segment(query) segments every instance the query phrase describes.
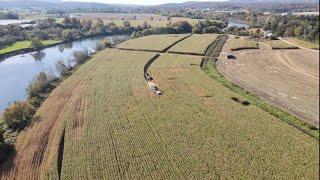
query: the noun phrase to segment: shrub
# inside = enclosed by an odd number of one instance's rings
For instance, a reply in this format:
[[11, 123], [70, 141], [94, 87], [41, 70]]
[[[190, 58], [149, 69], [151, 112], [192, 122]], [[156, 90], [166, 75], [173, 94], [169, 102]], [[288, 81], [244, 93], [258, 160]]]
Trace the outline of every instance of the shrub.
[[76, 62], [76, 64], [83, 64], [88, 58], [88, 52], [85, 48], [85, 50], [74, 51], [73, 54], [74, 58]]
[[127, 20], [123, 22], [124, 27], [130, 27], [131, 26], [130, 21], [127, 21]]
[[31, 38], [31, 46], [33, 47], [40, 48], [44, 46], [41, 40], [37, 38], [33, 38], [32, 40]]
[[66, 29], [62, 31], [62, 38], [67, 41], [69, 41], [73, 39], [73, 35], [71, 30], [70, 29]]
[[112, 47], [112, 43], [107, 39], [105, 39], [107, 38], [103, 39], [98, 42], [97, 41], [96, 48], [97, 51], [102, 50], [106, 48], [108, 48]]
[[30, 83], [26, 90], [28, 99], [29, 98], [36, 97], [40, 97], [41, 93], [46, 92], [46, 90], [50, 85], [50, 80], [45, 72], [40, 72]]
[[36, 108], [40, 107], [42, 100], [38, 97], [33, 97], [28, 99], [28, 103], [34, 108]]
[[1, 127], [0, 125], [1, 130], [0, 128], [0, 164], [5, 161], [8, 157], [10, 153], [11, 151], [12, 153], [12, 149], [13, 147], [8, 144], [4, 141], [3, 134], [3, 132]]
[[28, 103], [24, 102], [16, 102], [9, 107], [4, 110], [6, 111], [4, 111], [1, 119], [3, 124], [4, 124], [10, 129], [14, 131], [20, 131], [26, 127], [31, 121], [34, 113], [36, 112], [34, 110]]
[[203, 33], [218, 33], [218, 34], [222, 33], [222, 30], [215, 26], [210, 26], [208, 27], [203, 29]]
[[192, 32], [192, 26], [186, 21], [176, 21], [178, 22], [174, 22], [172, 25], [172, 28], [178, 33], [187, 33]]
[[61, 76], [67, 75], [69, 72], [70, 67], [69, 67], [65, 64], [63, 60], [58, 61], [55, 65], [56, 67], [56, 69], [60, 75]]
[[105, 47], [103, 43], [100, 42], [102, 41], [96, 43], [96, 48], [95, 46], [96, 51], [99, 51], [105, 49]]
[[116, 36], [112, 38], [112, 40], [114, 44], [118, 44], [125, 41], [129, 40], [131, 38], [125, 37], [120, 37]]

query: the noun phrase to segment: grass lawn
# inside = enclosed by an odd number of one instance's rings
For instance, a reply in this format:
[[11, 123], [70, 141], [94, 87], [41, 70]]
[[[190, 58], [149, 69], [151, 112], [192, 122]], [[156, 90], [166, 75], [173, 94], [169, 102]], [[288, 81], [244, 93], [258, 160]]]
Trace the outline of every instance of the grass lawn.
[[[13, 44], [1, 49], [0, 50], [0, 55], [6, 53], [13, 52], [13, 51], [25, 49], [30, 47], [31, 46], [31, 42], [29, 41], [20, 41], [13, 43]], [[50, 45], [58, 43], [60, 41], [50, 40], [44, 40], [46, 41], [42, 41], [44, 45]]]
[[298, 49], [298, 47], [296, 46], [291, 45], [283, 41], [279, 40], [271, 40], [266, 42], [273, 48], [271, 49]]
[[247, 49], [258, 49], [258, 46], [256, 42], [252, 40], [244, 39], [232, 39], [230, 43], [230, 49], [233, 51]]
[[287, 41], [297, 45], [298, 46], [304, 47], [305, 48], [314, 49], [318, 50], [319, 48], [319, 44], [317, 44], [310, 42], [302, 40], [295, 38], [285, 38], [286, 41], [287, 39]]

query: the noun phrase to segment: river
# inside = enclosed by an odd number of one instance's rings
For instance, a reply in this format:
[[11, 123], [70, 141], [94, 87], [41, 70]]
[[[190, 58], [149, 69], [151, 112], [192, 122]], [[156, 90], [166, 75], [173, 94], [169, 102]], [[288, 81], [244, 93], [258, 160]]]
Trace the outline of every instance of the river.
[[[66, 63], [74, 64], [72, 60], [73, 60], [73, 51], [78, 50], [88, 49], [89, 52], [93, 52], [97, 42], [103, 38], [108, 38], [111, 42], [115, 36], [108, 36], [106, 37], [99, 37], [84, 39], [47, 48], [37, 53], [38, 52], [27, 53], [10, 57], [0, 61], [0, 114], [7, 107], [15, 101], [21, 101], [26, 99], [26, 89], [32, 79], [38, 74], [43, 71], [49, 74], [58, 76], [55, 65], [57, 61], [62, 60]], [[119, 37], [126, 37], [124, 36], [116, 36]]]
[[32, 21], [30, 20], [25, 20], [11, 19], [7, 19], [3, 20], [0, 20], [0, 25], [4, 25], [15, 24], [28, 23]]
[[244, 27], [245, 28], [249, 28], [250, 26], [251, 25], [241, 22], [242, 21], [229, 20], [228, 22], [228, 26], [226, 27], [230, 27], [235, 26], [240, 28]]

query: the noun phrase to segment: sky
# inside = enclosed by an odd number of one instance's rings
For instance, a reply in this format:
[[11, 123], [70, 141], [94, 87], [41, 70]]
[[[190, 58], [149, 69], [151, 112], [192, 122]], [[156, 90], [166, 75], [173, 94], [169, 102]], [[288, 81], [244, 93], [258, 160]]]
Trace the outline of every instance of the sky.
[[[189, 0], [62, 0], [65, 1], [73, 1], [90, 2], [108, 3], [111, 4], [129, 4], [146, 5], [155, 5], [167, 3], [180, 3], [188, 1], [191, 1]], [[201, 1], [212, 1], [216, 2], [220, 1], [226, 1], [224, 0], [198, 0]]]

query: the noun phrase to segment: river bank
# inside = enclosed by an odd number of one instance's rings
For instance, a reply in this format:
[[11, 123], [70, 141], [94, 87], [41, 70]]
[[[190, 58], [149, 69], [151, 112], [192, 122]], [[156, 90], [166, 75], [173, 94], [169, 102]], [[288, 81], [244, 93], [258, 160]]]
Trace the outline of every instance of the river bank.
[[[70, 43], [81, 40], [86, 39], [93, 38], [106, 37], [108, 36], [99, 35], [97, 36], [84, 36], [78, 37], [72, 40], [58, 41], [56, 43], [52, 43], [48, 44], [45, 45], [40, 48], [33, 47], [23, 48], [11, 51], [10, 52], [0, 53], [0, 62], [5, 59], [13, 56], [20, 55], [26, 53], [34, 52], [36, 51], [40, 51], [44, 49], [56, 46], [61, 44]], [[128, 35], [109, 35], [112, 36], [130, 36]]]
[[46, 48], [36, 53], [28, 52], [5, 58], [0, 62], [0, 82], [2, 86], [0, 89], [0, 114], [7, 107], [15, 101], [22, 101], [26, 99], [26, 89], [34, 77], [41, 72], [45, 72], [55, 76], [60, 76], [56, 69], [56, 63], [62, 60], [66, 64], [73, 64], [73, 52], [86, 49], [90, 52], [95, 52], [95, 47], [97, 43], [102, 39], [107, 38], [111, 43], [116, 38], [123, 38], [130, 37], [127, 35], [117, 35], [115, 36], [104, 36], [88, 38], [79, 39], [79, 40], [66, 43], [60, 43]]

